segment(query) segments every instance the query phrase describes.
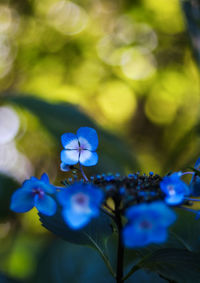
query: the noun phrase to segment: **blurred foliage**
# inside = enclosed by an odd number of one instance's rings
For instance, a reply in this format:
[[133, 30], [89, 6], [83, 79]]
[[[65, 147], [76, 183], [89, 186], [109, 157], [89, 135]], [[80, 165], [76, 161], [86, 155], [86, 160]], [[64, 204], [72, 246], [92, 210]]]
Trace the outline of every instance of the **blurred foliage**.
[[[100, 142], [98, 154], [100, 158], [98, 166], [88, 169], [88, 175], [106, 172], [128, 173], [139, 169], [146, 173], [153, 171], [163, 174], [171, 170], [180, 170], [192, 165], [199, 155], [200, 137], [199, 95], [200, 33], [199, 21], [200, 9], [198, 0], [171, 0], [166, 5], [166, 0], [84, 0], [64, 1], [54, 0], [1, 0], [0, 5], [0, 104], [11, 107], [19, 117], [20, 127], [15, 130], [13, 120], [0, 112], [0, 195], [0, 260], [0, 269], [6, 276], [34, 282], [63, 282], [77, 275], [77, 282], [93, 281], [94, 274], [105, 274], [105, 279], [109, 275], [92, 250], [88, 252], [86, 247], [82, 248], [54, 240], [40, 225], [35, 211], [22, 215], [13, 215], [8, 209], [10, 196], [13, 190], [25, 179], [34, 174], [38, 177], [45, 171], [50, 175], [52, 181], [59, 183], [66, 175], [59, 170], [60, 135], [65, 132], [75, 132], [81, 126], [91, 126], [97, 129]], [[166, 282], [153, 272], [137, 271], [135, 279], [139, 282]], [[87, 274], [82, 271], [93, 261], [98, 261], [93, 274]], [[185, 221], [180, 219], [179, 233], [183, 232]], [[193, 234], [192, 243], [198, 237], [197, 232], [191, 227]], [[7, 282], [12, 279], [4, 279], [4, 275], [0, 275], [0, 281]], [[88, 261], [81, 259], [84, 253], [88, 253]], [[3, 135], [7, 135], [7, 142], [3, 141]], [[197, 251], [197, 245], [192, 251]], [[14, 132], [10, 135], [11, 128]]]

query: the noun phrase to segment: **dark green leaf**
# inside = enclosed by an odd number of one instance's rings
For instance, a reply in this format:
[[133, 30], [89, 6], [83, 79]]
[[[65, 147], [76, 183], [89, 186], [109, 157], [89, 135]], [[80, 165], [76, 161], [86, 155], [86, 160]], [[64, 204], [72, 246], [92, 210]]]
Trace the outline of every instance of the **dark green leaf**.
[[22, 283], [22, 281], [16, 280], [9, 277], [4, 274], [0, 273], [0, 282], [3, 283]]
[[52, 232], [66, 241], [76, 244], [83, 245], [88, 245], [96, 249], [99, 253], [103, 259], [112, 274], [114, 275], [114, 273], [108, 259], [107, 254], [106, 256], [107, 250], [106, 252], [107, 247], [106, 246], [108, 238], [112, 234], [112, 230], [111, 226], [110, 219], [106, 214], [101, 213], [99, 217], [92, 220], [87, 226], [80, 230], [74, 230], [70, 229], [64, 221], [61, 214], [61, 208], [59, 207], [56, 214], [50, 217], [43, 215], [39, 213], [41, 224], [47, 229]]
[[18, 188], [19, 188], [19, 184], [11, 178], [7, 176], [3, 175], [0, 174], [0, 219], [5, 219], [3, 218], [8, 217], [8, 215], [12, 213], [9, 208], [10, 204], [10, 201], [12, 193]]
[[41, 257], [38, 262], [37, 270], [33, 279], [30, 283], [62, 283], [66, 282], [73, 283], [89, 283], [87, 282], [96, 283], [114, 283], [115, 281], [109, 273], [105, 267], [103, 262], [96, 252], [96, 251], [85, 246], [79, 246], [71, 244], [67, 242], [61, 241], [57, 239], [51, 243], [46, 248], [43, 252]]
[[157, 272], [158, 273], [165, 278], [178, 282], [188, 283], [195, 282], [200, 282], [200, 256], [199, 254], [182, 249], [173, 249], [167, 248], [169, 249], [161, 249], [154, 252], [139, 263], [139, 266], [142, 268]]
[[173, 226], [171, 230], [175, 238], [180, 240], [178, 241], [183, 244], [181, 246], [191, 251], [200, 252], [200, 220], [195, 219], [195, 214], [185, 210], [181, 209], [177, 209], [176, 212], [178, 216], [178, 218], [174, 226]]

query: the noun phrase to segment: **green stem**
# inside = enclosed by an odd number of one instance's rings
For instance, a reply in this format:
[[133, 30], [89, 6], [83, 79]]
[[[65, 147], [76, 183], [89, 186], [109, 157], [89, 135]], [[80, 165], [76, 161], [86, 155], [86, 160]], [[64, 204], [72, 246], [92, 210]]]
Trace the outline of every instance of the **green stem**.
[[127, 279], [134, 273], [141, 268], [139, 265], [137, 265], [133, 266], [133, 267], [123, 279], [124, 282], [126, 279]]

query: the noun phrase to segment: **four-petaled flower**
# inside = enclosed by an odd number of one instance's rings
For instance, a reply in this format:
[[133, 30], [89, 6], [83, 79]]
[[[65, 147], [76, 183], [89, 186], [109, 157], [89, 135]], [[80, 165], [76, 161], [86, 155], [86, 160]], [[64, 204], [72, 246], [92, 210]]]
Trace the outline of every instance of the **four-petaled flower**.
[[97, 164], [98, 160], [98, 156], [96, 152], [95, 152], [98, 146], [98, 137], [96, 131], [92, 128], [86, 127], [82, 127], [80, 128], [79, 128], [76, 135], [71, 133], [66, 133], [61, 136], [61, 140], [62, 144], [65, 149], [61, 151], [61, 169], [66, 167], [64, 166], [67, 165], [74, 165], [78, 163], [78, 162], [83, 165], [86, 166], [92, 166]]
[[46, 173], [45, 173], [41, 176], [41, 180], [34, 177], [32, 177], [24, 182], [21, 188], [15, 191], [12, 196], [10, 207], [11, 210], [15, 212], [26, 212], [30, 210], [35, 206], [38, 210], [40, 212], [46, 215], [51, 216], [56, 213], [56, 206], [57, 208], [56, 201], [48, 194], [52, 194], [55, 193], [56, 189], [54, 186], [49, 183], [49, 179]]
[[151, 243], [160, 243], [164, 242], [167, 238], [167, 227], [171, 225], [176, 219], [175, 213], [161, 201], [157, 201], [149, 204], [141, 204], [133, 206], [126, 211], [126, 216], [128, 220], [128, 224], [124, 227], [123, 234], [124, 245], [131, 248], [136, 247], [141, 247], [147, 245]]
[[71, 229], [79, 229], [83, 227], [88, 224], [93, 217], [97, 217], [99, 214], [99, 209], [103, 200], [103, 192], [97, 188], [89, 184], [83, 184], [82, 182], [78, 182], [58, 192], [58, 199], [63, 208], [62, 214], [65, 221]]
[[164, 177], [162, 181], [160, 183], [160, 187], [162, 191], [166, 194], [165, 201], [167, 204], [172, 205], [177, 205], [183, 202], [185, 196], [187, 196], [190, 194], [190, 190], [186, 183], [181, 180], [182, 173], [180, 172], [176, 172], [168, 176]]

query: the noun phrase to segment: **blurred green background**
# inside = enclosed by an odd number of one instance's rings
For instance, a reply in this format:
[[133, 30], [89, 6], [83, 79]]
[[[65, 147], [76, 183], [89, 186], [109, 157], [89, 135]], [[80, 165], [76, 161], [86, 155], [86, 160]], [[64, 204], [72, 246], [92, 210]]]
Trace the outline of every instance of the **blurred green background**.
[[[8, 210], [11, 193], [26, 179], [33, 175], [38, 177], [44, 172], [48, 173], [52, 182], [59, 184], [61, 180], [70, 174], [60, 172], [60, 135], [66, 132], [75, 132], [81, 126], [90, 126], [97, 129], [99, 136], [99, 162], [97, 166], [87, 170], [88, 175], [107, 172], [124, 174], [139, 170], [145, 173], [152, 171], [163, 174], [171, 170], [180, 170], [192, 165], [200, 153], [200, 98], [199, 77], [200, 53], [200, 5], [198, 1], [158, 0], [81, 0], [69, 1], [47, 0], [0, 0], [0, 175], [0, 273], [0, 282], [22, 282], [112, 282], [99, 257], [87, 248], [73, 246], [58, 240], [41, 227], [35, 210], [23, 215], [15, 215]], [[163, 282], [156, 274], [138, 273], [139, 282]], [[91, 273], [91, 263], [95, 261], [96, 264]], [[86, 252], [88, 256], [88, 262], [84, 257]], [[100, 280], [96, 274], [101, 274]]]

